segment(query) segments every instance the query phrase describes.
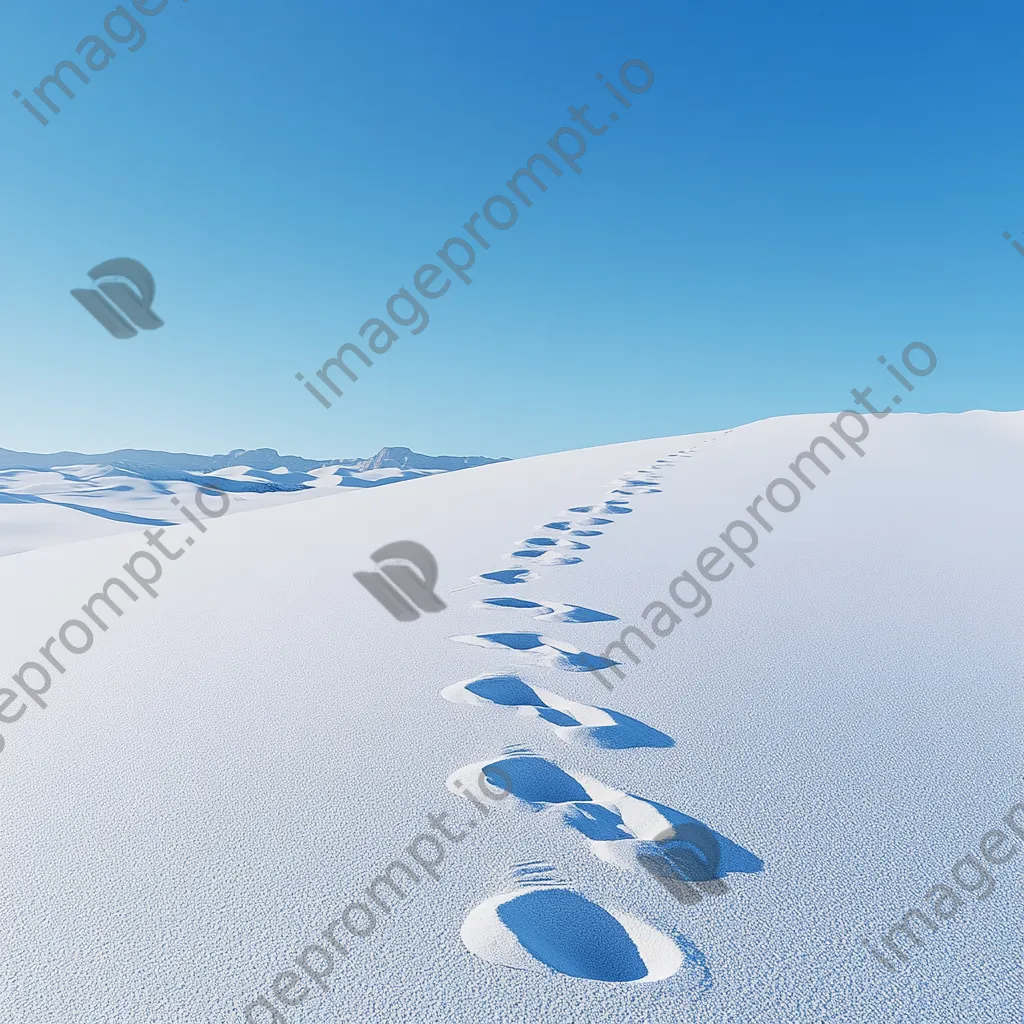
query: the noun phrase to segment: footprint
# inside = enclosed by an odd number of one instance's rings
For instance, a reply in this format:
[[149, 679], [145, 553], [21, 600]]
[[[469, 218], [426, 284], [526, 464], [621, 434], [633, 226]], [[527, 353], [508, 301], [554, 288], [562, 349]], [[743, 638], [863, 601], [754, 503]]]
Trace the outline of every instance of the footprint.
[[538, 548], [525, 548], [508, 553], [502, 557], [507, 558], [529, 558], [538, 564], [549, 565], [569, 565], [582, 563], [582, 559], [578, 556], [560, 554], [556, 551], [548, 551]]
[[487, 783], [500, 786], [534, 811], [559, 810], [564, 823], [585, 837], [592, 853], [604, 862], [625, 870], [648, 869], [652, 860], [685, 882], [707, 882], [736, 873], [758, 873], [764, 870], [763, 860], [697, 819], [662, 804], [615, 789], [591, 777], [572, 775], [541, 755], [524, 748], [513, 748], [497, 759], [472, 764], [454, 772], [446, 782], [450, 791], [457, 794], [482, 774]]
[[626, 502], [623, 500], [619, 501], [608, 501], [599, 505], [593, 505], [573, 507], [565, 511], [576, 513], [595, 513], [601, 516], [612, 514], [630, 514], [634, 509], [626, 507]]
[[629, 749], [641, 747], [670, 747], [675, 745], [671, 737], [635, 719], [618, 712], [572, 701], [556, 693], [530, 685], [515, 673], [482, 676], [449, 685], [439, 692], [447, 701], [479, 707], [499, 706], [517, 709], [520, 714], [538, 718], [564, 741], [606, 749]]
[[701, 973], [697, 988], [709, 988], [710, 976], [704, 956], [689, 939], [680, 936], [677, 941], [624, 910], [603, 907], [567, 886], [547, 884], [537, 885], [521, 884], [518, 888], [483, 901], [469, 912], [459, 932], [466, 949], [481, 959], [506, 967], [545, 973], [549, 971], [581, 979], [611, 983], [650, 983], [673, 977], [687, 962]]
[[583, 525], [590, 526], [607, 525], [613, 522], [613, 520], [595, 518], [591, 517], [586, 519], [580, 520], [577, 524], [567, 521], [557, 521], [544, 524], [543, 528], [570, 531], [577, 535], [589, 535], [602, 533], [602, 531], [593, 531], [590, 533], [570, 529], [575, 525]]
[[556, 641], [532, 632], [502, 632], [485, 634], [456, 636], [449, 638], [455, 641], [480, 647], [515, 651], [530, 661], [565, 671], [580, 672], [589, 672], [611, 667], [620, 663], [582, 651], [560, 641]]
[[646, 475], [643, 470], [634, 477], [623, 477], [614, 481], [615, 486], [624, 487], [649, 488], [657, 484], [660, 479], [658, 475], [654, 474]]
[[698, 902], [701, 896], [685, 885], [686, 895], [667, 882], [706, 883], [702, 891], [718, 895], [728, 891], [721, 881], [733, 873], [744, 874], [760, 873], [764, 868], [763, 861], [745, 848], [711, 829], [701, 821], [660, 803], [624, 793], [608, 794], [603, 801], [578, 803], [563, 814], [563, 821], [588, 839], [591, 852], [602, 861], [631, 872], [639, 867], [655, 875], [670, 891], [684, 902]]
[[638, 494], [649, 494], [662, 493], [662, 489], [649, 485], [641, 486], [620, 486], [610, 491], [611, 494], [619, 494], [632, 496]]
[[510, 585], [525, 583], [539, 579], [539, 575], [525, 568], [517, 568], [494, 571], [471, 577], [471, 583], [496, 583]]
[[545, 548], [557, 547], [565, 549], [580, 550], [590, 549], [590, 545], [581, 542], [555, 538], [545, 537], [532, 537], [519, 542], [521, 546], [527, 545]]
[[540, 610], [540, 614], [532, 616], [536, 620], [546, 620], [570, 623], [579, 623], [603, 621], [618, 621], [618, 617], [581, 606], [551, 602], [539, 602], [510, 597], [485, 598], [476, 604], [475, 607], [496, 608], [509, 608], [525, 610], [534, 609]]
[[664, 980], [676, 974], [686, 962], [703, 969], [698, 987], [707, 989], [709, 976], [704, 956], [687, 938], [677, 941], [623, 910], [605, 908], [566, 886], [524, 884], [512, 891], [489, 898], [469, 912], [459, 933], [469, 952], [489, 962], [512, 968], [544, 972], [548, 970], [577, 978], [613, 983], [646, 983]]

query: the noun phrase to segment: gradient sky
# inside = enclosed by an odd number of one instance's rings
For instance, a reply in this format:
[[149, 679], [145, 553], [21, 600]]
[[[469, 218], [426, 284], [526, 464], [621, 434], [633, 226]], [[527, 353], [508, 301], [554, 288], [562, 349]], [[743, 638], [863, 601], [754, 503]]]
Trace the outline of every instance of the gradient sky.
[[[206, 453], [258, 446], [319, 458], [367, 455], [388, 444], [436, 453], [516, 456], [728, 426], [778, 414], [832, 410], [850, 404], [849, 388], [870, 385], [891, 396], [876, 356], [895, 360], [908, 342], [924, 341], [938, 353], [939, 367], [902, 407], [914, 411], [1021, 408], [1024, 260], [1000, 234], [1024, 238], [1024, 90], [1017, 51], [1024, 18], [1020, 3], [699, 3], [352, 3], [333, 0], [176, 0], [144, 23], [148, 40], [133, 54], [126, 47], [43, 128], [9, 94], [31, 92], [116, 5], [108, 0], [7, 3], [0, 13], [5, 76], [2, 255], [5, 279], [0, 446], [33, 451], [143, 447]], [[429, 307], [431, 324], [415, 338], [407, 332], [326, 411], [293, 378], [297, 370], [310, 377], [414, 273], [564, 123], [568, 106], [590, 103], [597, 123], [618, 106], [593, 76], [613, 78], [630, 57], [650, 64], [656, 84], [587, 148], [581, 176], [567, 172], [476, 260], [471, 287], [457, 282]], [[69, 296], [96, 263], [123, 255], [143, 261], [157, 280], [156, 310], [166, 327], [115, 341]]]

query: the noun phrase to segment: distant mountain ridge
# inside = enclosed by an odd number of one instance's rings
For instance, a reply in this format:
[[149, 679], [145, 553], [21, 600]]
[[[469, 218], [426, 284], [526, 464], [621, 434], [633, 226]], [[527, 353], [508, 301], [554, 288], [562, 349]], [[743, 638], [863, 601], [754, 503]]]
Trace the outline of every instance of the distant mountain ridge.
[[231, 513], [289, 501], [348, 493], [504, 461], [480, 456], [428, 456], [404, 447], [386, 447], [370, 458], [315, 460], [280, 454], [275, 449], [235, 450], [223, 455], [202, 455], [145, 450], [123, 449], [98, 454], [64, 451], [49, 454], [27, 453], [0, 448], [0, 557], [42, 546], [145, 526], [171, 526], [181, 522], [180, 501], [190, 501], [201, 486], [231, 494]]
[[206, 473], [237, 466], [266, 471], [283, 468], [293, 472], [303, 472], [333, 466], [340, 466], [356, 471], [387, 468], [451, 471], [510, 460], [477, 456], [428, 456], [404, 447], [384, 447], [376, 455], [362, 459], [312, 460], [297, 456], [281, 455], [274, 449], [235, 449], [225, 455], [201, 455], [150, 450], [123, 449], [95, 454], [65, 451], [48, 454], [28, 453], [0, 448], [0, 470], [11, 469], [49, 470], [56, 466], [91, 465], [104, 464], [129, 471], [151, 479], [166, 478], [166, 472]]
[[510, 461], [506, 456], [495, 459], [479, 456], [427, 456], [412, 451], [404, 447], [384, 447], [375, 456], [360, 462], [352, 467], [361, 470], [389, 468], [406, 469], [433, 469], [452, 471], [505, 461]]

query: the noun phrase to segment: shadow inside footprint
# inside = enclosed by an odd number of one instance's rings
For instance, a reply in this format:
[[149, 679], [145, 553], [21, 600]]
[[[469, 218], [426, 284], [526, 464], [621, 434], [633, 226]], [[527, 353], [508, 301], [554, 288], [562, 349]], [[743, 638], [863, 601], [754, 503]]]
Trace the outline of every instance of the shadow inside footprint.
[[578, 650], [560, 641], [555, 641], [532, 632], [504, 632], [484, 634], [455, 636], [450, 638], [455, 641], [485, 648], [502, 648], [518, 652], [532, 660], [564, 671], [587, 672], [604, 669], [619, 664], [613, 660]]
[[533, 714], [551, 727], [563, 740], [606, 749], [630, 749], [643, 747], [664, 748], [675, 746], [670, 736], [631, 717], [612, 710], [572, 701], [554, 692], [532, 686], [513, 673], [483, 676], [448, 686], [441, 690], [441, 696], [448, 701], [479, 706], [491, 705], [519, 709], [522, 713]]
[[[459, 933], [468, 951], [489, 962], [517, 969], [539, 971], [550, 970], [575, 978], [612, 983], [655, 982], [673, 976], [687, 963], [702, 975], [707, 975], [705, 955], [683, 936], [670, 937], [625, 911], [607, 909], [563, 885], [523, 886], [487, 900], [470, 910]], [[697, 987], [707, 987], [702, 976]]]
[[[658, 802], [617, 790], [586, 776], [578, 778], [542, 756], [525, 751], [478, 765], [488, 783], [511, 793], [538, 812], [560, 803], [563, 822], [590, 841], [592, 851], [601, 859], [627, 869], [632, 865], [648, 866], [652, 858], [660, 858], [670, 865], [675, 876], [686, 882], [709, 883], [733, 873], [760, 873], [766, 865], [759, 857], [697, 819]], [[668, 866], [656, 874], [668, 873]]]
[[484, 573], [472, 579], [483, 582], [510, 585], [529, 582], [538, 578], [537, 574], [525, 568], [515, 568]]
[[[706, 881], [723, 878], [731, 873], [758, 873], [764, 869], [764, 862], [743, 847], [711, 829], [701, 821], [655, 801], [622, 793], [626, 799], [611, 807], [588, 800], [575, 805], [563, 814], [565, 822], [591, 840], [607, 842], [630, 838], [644, 838], [648, 853], [665, 857], [673, 863], [681, 876], [690, 881]], [[627, 815], [630, 810], [643, 812], [647, 818], [642, 829], [628, 823], [628, 818], [640, 819], [635, 815]], [[650, 818], [649, 810], [657, 812], [657, 818]]]
[[536, 609], [541, 613], [533, 617], [537, 619], [546, 619], [569, 623], [577, 623], [607, 621], [618, 621], [618, 617], [581, 606], [551, 602], [544, 603], [511, 597], [504, 597], [483, 599], [479, 604], [484, 607], [507, 608], [522, 610]]
[[636, 981], [645, 978], [649, 971], [638, 949], [621, 923], [606, 910], [570, 889], [535, 889], [497, 907], [498, 918], [517, 938], [524, 949], [541, 962], [560, 973], [575, 977], [610, 982]]
[[589, 800], [589, 795], [581, 783], [545, 758], [533, 756], [515, 756], [482, 767], [483, 775], [489, 784], [508, 791], [534, 809], [539, 810], [552, 803], [571, 803]]
[[575, 513], [597, 513], [598, 515], [619, 514], [629, 514], [634, 510], [626, 506], [626, 501], [609, 501], [601, 505], [583, 506], [573, 507], [566, 510]]
[[580, 563], [582, 559], [577, 556], [562, 555], [554, 550], [546, 550], [538, 548], [528, 548], [514, 551], [505, 557], [512, 558], [525, 558], [534, 559], [539, 563], [547, 565], [571, 565]]
[[671, 833], [658, 841], [658, 846], [681, 870], [691, 872], [686, 876], [693, 881], [708, 881], [722, 878], [731, 873], [758, 873], [764, 870], [764, 861], [739, 844], [712, 830], [699, 820], [653, 800], [644, 800], [671, 824]]
[[546, 537], [531, 537], [526, 539], [521, 543], [525, 545], [547, 548], [556, 547], [565, 549], [578, 550], [585, 550], [590, 548], [590, 545], [576, 541], [559, 540], [554, 538]]

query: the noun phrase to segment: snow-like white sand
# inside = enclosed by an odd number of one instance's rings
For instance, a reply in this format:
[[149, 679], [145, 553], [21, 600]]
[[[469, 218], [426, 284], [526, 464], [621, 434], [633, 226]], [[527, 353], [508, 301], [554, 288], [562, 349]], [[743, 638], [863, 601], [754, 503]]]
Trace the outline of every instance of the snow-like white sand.
[[[710, 545], [828, 424], [830, 416], [785, 417], [711, 435], [656, 439], [510, 462], [220, 518], [163, 572], [155, 601], [143, 595], [80, 655], [61, 653], [67, 670], [16, 722], [1, 725], [0, 1020], [21, 1024], [197, 1024], [244, 1021], [243, 1008], [262, 996], [288, 1024], [358, 1020], [383, 1024], [575, 1024], [579, 1023], [937, 1024], [1017, 1021], [1024, 984], [1024, 840], [983, 900], [958, 889], [963, 906], [892, 974], [866, 952], [938, 883], [955, 886], [949, 870], [1024, 796], [1022, 745], [1024, 414], [898, 415], [872, 424], [863, 459], [850, 453], [787, 515], [761, 505], [773, 526], [750, 557], [708, 588], [714, 604], [701, 618], [676, 607], [681, 622], [668, 634], [603, 678], [501, 646], [451, 642], [451, 638], [534, 631], [566, 650], [600, 655], [641, 614]], [[728, 875], [726, 892], [683, 904], [650, 875], [602, 857], [553, 807], [532, 810], [510, 796], [482, 816], [444, 784], [462, 765], [489, 763], [527, 744], [572, 775], [688, 814], [764, 861], [764, 871]], [[564, 888], [619, 916], [656, 981], [594, 981], [551, 971], [488, 911], [532, 863], [553, 865]], [[145, 542], [137, 530], [0, 558], [6, 679], [44, 643]], [[293, 1008], [273, 996], [273, 985], [384, 869], [430, 829], [427, 814], [440, 814], [466, 837], [444, 844], [443, 858], [362, 938], [340, 929], [349, 954]], [[441, 698], [448, 685], [507, 671], [565, 700], [618, 712], [672, 737], [674, 745], [618, 749], [564, 742], [531, 718]], [[422, 543], [437, 557], [444, 611], [397, 623], [353, 578], [380, 546], [406, 538]], [[620, 621], [565, 622], [478, 603], [502, 596], [602, 610]], [[505, 556], [540, 535], [583, 541], [576, 565]], [[534, 576], [511, 587], [471, 579], [522, 565]], [[50, 508], [38, 528], [54, 540], [62, 525]], [[192, 527], [168, 529], [165, 544], [180, 548]], [[560, 522], [601, 533], [573, 538]]]
[[[184, 522], [179, 503], [194, 507], [197, 483], [174, 479], [151, 479], [106, 465], [57, 466], [50, 470], [0, 469], [0, 557], [54, 544], [70, 542]], [[294, 472], [284, 467], [257, 471], [241, 464], [194, 475], [200, 481], [233, 483], [249, 490], [231, 489], [228, 514], [285, 504], [434, 475], [438, 470], [403, 470], [394, 468], [358, 470], [334, 466], [315, 468], [308, 472]], [[261, 484], [288, 489], [259, 491]]]

